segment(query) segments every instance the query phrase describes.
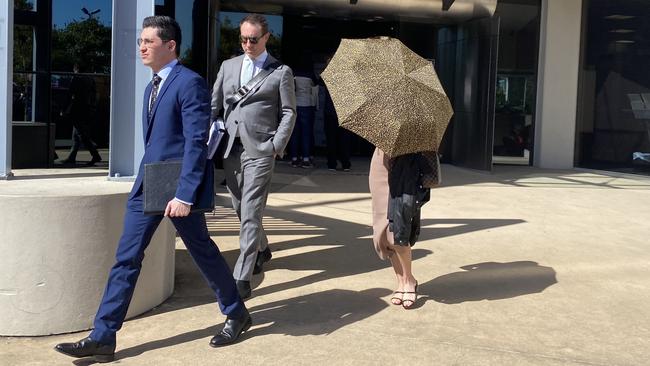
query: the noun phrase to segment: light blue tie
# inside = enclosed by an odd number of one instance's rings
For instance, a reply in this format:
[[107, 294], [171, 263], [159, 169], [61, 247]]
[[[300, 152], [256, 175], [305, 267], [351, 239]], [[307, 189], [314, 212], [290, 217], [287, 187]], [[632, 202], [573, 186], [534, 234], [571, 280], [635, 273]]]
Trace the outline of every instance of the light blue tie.
[[243, 62], [242, 71], [242, 72], [240, 76], [240, 86], [244, 86], [253, 77], [254, 67], [253, 61], [247, 58], [245, 58]]

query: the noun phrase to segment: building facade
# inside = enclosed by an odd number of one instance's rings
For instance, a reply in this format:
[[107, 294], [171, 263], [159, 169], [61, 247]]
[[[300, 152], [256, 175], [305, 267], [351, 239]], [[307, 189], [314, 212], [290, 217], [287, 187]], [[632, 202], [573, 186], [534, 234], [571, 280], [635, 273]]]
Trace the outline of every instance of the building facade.
[[[456, 112], [441, 146], [444, 161], [462, 167], [490, 171], [495, 164], [515, 164], [551, 168], [580, 167], [643, 174], [650, 174], [650, 74], [643, 69], [650, 56], [650, 4], [642, 0], [406, 0], [392, 3], [376, 0], [355, 1], [345, 0], [191, 0], [107, 0], [81, 1], [45, 0], [12, 0], [0, 8], [0, 94], [7, 102], [0, 109], [0, 177], [10, 177], [12, 169], [57, 167], [72, 142], [72, 123], [66, 115], [71, 79], [82, 76], [93, 81], [95, 98], [90, 131], [93, 139], [108, 161], [111, 178], [134, 176], [143, 150], [139, 117], [143, 91], [152, 75], [140, 63], [135, 43], [143, 17], [154, 14], [170, 15], [178, 20], [184, 33], [180, 60], [212, 83], [221, 61], [241, 52], [237, 39], [239, 20], [248, 12], [264, 13], [270, 21], [269, 51], [295, 69], [308, 69], [318, 75], [343, 38], [386, 36], [398, 38], [422, 57], [432, 60]], [[353, 154], [368, 155], [371, 147], [359, 138], [353, 144]]]

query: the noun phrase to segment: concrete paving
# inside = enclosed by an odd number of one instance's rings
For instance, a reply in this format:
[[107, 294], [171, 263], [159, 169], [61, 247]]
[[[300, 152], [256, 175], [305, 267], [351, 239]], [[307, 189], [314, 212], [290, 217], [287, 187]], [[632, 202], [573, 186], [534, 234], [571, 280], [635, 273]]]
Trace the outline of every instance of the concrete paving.
[[[229, 363], [246, 365], [307, 364], [374, 365], [650, 365], [650, 178], [579, 170], [555, 171], [523, 167], [496, 167], [493, 175], [444, 166], [444, 185], [432, 191], [432, 200], [424, 207], [421, 239], [414, 248], [414, 272], [420, 284], [420, 297], [413, 311], [390, 305], [389, 298], [395, 282], [390, 266], [375, 255], [370, 238], [370, 200], [367, 181], [368, 161], [355, 161], [352, 172], [295, 169], [279, 163], [266, 213], [265, 225], [274, 255], [264, 274], [254, 278], [254, 297], [247, 301], [255, 324], [240, 343], [220, 349], [209, 348], [208, 341], [223, 322], [213, 298], [179, 239], [176, 252], [176, 286], [174, 296], [157, 308], [125, 323], [118, 336], [117, 365], [188, 365]], [[80, 340], [87, 332], [44, 337], [0, 338], [0, 365], [87, 365], [93, 362], [68, 358], [51, 350], [57, 342]], [[238, 253], [238, 222], [228, 206], [227, 195], [221, 190], [216, 211], [207, 215], [211, 234], [232, 265]]]

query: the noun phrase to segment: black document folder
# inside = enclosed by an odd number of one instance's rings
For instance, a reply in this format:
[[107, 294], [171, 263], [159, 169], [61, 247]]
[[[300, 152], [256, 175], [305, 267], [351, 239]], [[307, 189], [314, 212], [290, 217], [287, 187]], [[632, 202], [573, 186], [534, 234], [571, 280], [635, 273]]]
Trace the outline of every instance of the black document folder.
[[[145, 164], [144, 168], [143, 187], [143, 208], [144, 214], [151, 215], [156, 215], [163, 214], [169, 201], [175, 197], [182, 166], [182, 160], [171, 160], [167, 161]], [[197, 192], [196, 199], [191, 209], [192, 212], [205, 212], [214, 210], [214, 173], [211, 161], [207, 160], [206, 166], [203, 180], [199, 186]]]

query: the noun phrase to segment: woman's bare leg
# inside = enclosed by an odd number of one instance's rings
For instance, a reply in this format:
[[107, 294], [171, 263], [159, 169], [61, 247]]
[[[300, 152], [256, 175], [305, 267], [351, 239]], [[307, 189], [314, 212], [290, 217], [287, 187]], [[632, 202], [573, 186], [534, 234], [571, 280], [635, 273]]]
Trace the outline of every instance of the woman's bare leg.
[[404, 291], [402, 302], [405, 308], [410, 308], [415, 302], [417, 298], [416, 289], [417, 282], [412, 273], [412, 254], [410, 246], [394, 246], [395, 254], [399, 262], [402, 272], [402, 291]]
[[394, 293], [391, 299], [391, 303], [395, 305], [402, 305], [402, 300], [404, 289], [404, 274], [403, 269], [397, 255], [394, 252], [390, 259], [391, 263], [397, 278], [397, 288]]

